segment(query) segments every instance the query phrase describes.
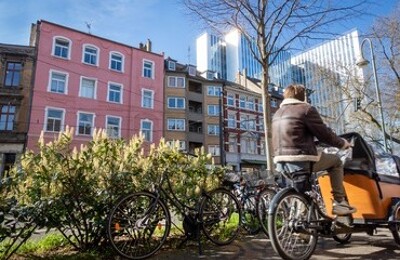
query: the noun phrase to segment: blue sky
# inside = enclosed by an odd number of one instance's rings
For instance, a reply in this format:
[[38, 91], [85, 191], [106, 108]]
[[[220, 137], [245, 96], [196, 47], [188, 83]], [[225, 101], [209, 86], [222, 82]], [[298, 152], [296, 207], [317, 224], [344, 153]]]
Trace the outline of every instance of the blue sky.
[[[45, 20], [86, 32], [88, 31], [86, 23], [90, 23], [92, 34], [133, 46], [138, 47], [140, 42], [145, 43], [147, 39], [151, 39], [153, 46], [153, 52], [159, 53], [164, 52], [166, 56], [170, 56], [182, 63], [190, 63], [195, 64], [196, 59], [195, 40], [203, 31], [199, 23], [194, 22], [185, 12], [182, 5], [178, 4], [179, 0], [0, 0], [0, 43], [6, 43], [24, 45], [29, 45], [30, 25], [41, 19]], [[398, 0], [375, 0], [376, 4], [370, 11], [372, 15], [348, 25], [348, 29], [344, 26], [343, 31], [356, 27], [366, 30], [369, 24], [373, 24], [374, 15], [384, 15], [392, 11]]]

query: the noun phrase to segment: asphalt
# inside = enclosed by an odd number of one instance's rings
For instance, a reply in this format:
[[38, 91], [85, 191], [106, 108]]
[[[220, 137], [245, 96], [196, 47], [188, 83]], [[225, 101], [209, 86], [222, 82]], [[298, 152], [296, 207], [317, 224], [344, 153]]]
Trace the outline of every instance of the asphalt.
[[[238, 259], [244, 259], [248, 260], [259, 259], [282, 259], [274, 251], [269, 240], [262, 232], [254, 236], [242, 235], [230, 245], [218, 247], [207, 241], [203, 247], [203, 254], [199, 255], [197, 243], [195, 241], [191, 241], [179, 249], [167, 246], [148, 259], [157, 260], [180, 260], [203, 259], [227, 259], [231, 260]], [[335, 259], [357, 259], [375, 260], [382, 259], [391, 260], [400, 259], [400, 246], [395, 243], [392, 235], [388, 229], [378, 229], [374, 235], [370, 236], [365, 233], [353, 233], [349, 243], [342, 245], [330, 238], [319, 238], [317, 247], [314, 253], [310, 259], [320, 260]]]

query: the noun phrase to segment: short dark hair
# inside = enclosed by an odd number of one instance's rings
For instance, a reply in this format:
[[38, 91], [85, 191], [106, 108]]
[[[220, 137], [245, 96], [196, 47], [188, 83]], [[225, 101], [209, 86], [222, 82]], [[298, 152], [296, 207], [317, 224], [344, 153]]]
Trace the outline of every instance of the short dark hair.
[[293, 98], [302, 101], [306, 101], [306, 90], [304, 86], [300, 84], [291, 84], [285, 88], [283, 95], [285, 99], [288, 98]]

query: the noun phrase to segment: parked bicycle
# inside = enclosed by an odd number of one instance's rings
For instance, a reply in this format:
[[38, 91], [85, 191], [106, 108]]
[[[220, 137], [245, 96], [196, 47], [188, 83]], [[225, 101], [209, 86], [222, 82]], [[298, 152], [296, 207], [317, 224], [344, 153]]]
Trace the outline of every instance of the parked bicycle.
[[[170, 232], [172, 223], [169, 205], [173, 205], [176, 209], [183, 217], [183, 225], [186, 239], [197, 239], [199, 248], [199, 254], [202, 254], [202, 248], [200, 236], [201, 230], [209, 240], [218, 245], [225, 245], [230, 243], [237, 237], [239, 229], [241, 216], [241, 208], [239, 202], [231, 192], [223, 188], [218, 188], [210, 192], [203, 191], [197, 202], [195, 207], [188, 206], [178, 199], [173, 190], [170, 178], [170, 172], [165, 171], [149, 191], [136, 192], [120, 199], [111, 211], [108, 218], [107, 229], [108, 237], [112, 246], [120, 256], [130, 259], [143, 259], [149, 257], [158, 251], [165, 242]], [[162, 185], [166, 183], [166, 188]]]
[[256, 182], [247, 180], [247, 182], [244, 177], [237, 174], [232, 173], [227, 175], [224, 181], [224, 186], [231, 190], [233, 194], [235, 194], [241, 204], [242, 210], [241, 226], [251, 235], [257, 234], [262, 229], [268, 237], [268, 216], [267, 214], [270, 202], [277, 191], [278, 187], [276, 183], [268, 183], [264, 180], [260, 179]]

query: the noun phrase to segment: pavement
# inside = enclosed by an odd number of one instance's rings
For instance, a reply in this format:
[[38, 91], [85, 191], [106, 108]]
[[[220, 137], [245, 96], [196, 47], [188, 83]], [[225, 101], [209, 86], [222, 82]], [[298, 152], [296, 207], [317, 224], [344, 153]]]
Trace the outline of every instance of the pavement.
[[[261, 259], [282, 259], [274, 251], [269, 241], [264, 234], [261, 232], [254, 236], [242, 235], [230, 245], [218, 247], [207, 241], [203, 246], [203, 255], [199, 255], [197, 244], [195, 241], [191, 241], [179, 249], [172, 247], [163, 248], [153, 256], [147, 259], [158, 260], [181, 260], [204, 259], [225, 259], [229, 260], [244, 259], [248, 260]], [[376, 260], [380, 259], [391, 260], [400, 259], [400, 246], [395, 243], [392, 235], [389, 230], [381, 228], [372, 237], [364, 233], [353, 233], [349, 243], [342, 245], [330, 238], [319, 238], [317, 247], [314, 253], [310, 259], [318, 260], [337, 259], [354, 259]]]

